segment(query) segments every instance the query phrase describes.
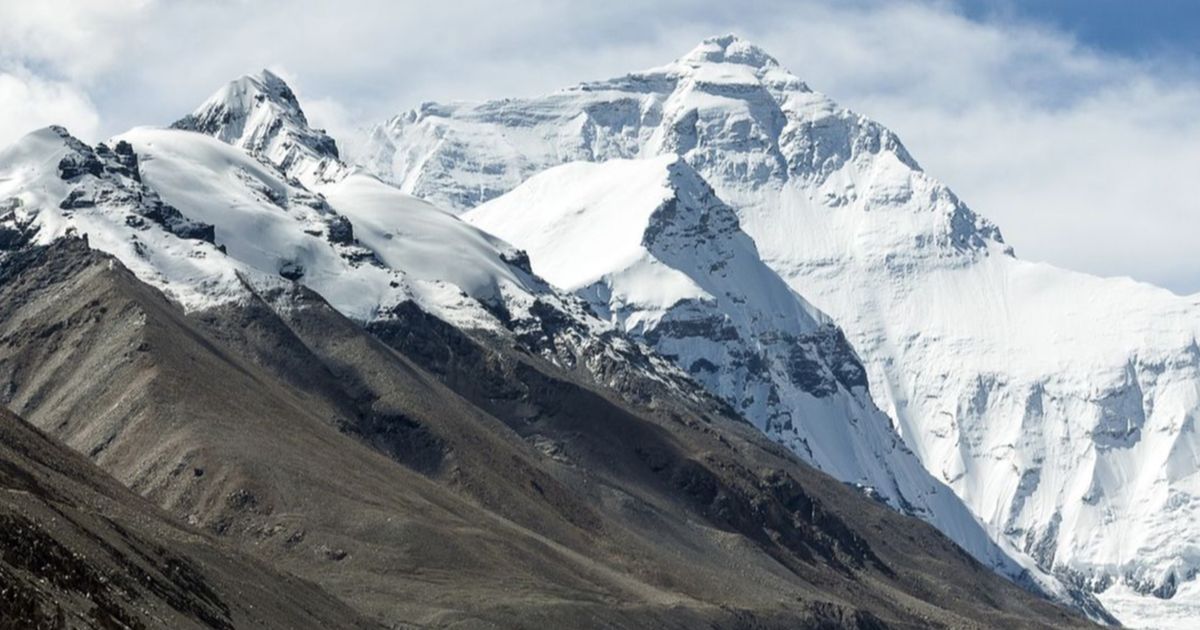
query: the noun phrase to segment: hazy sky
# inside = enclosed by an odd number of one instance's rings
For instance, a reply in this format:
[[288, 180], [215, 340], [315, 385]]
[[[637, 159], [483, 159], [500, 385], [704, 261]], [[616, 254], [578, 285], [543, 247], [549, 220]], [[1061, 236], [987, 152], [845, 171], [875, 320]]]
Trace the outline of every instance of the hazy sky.
[[139, 124], [166, 124], [186, 113], [228, 79], [266, 66], [291, 80], [313, 122], [349, 140], [357, 129], [428, 100], [475, 99], [539, 94], [583, 80], [604, 78], [668, 62], [710, 35], [733, 32], [758, 43], [816, 89], [894, 129], [926, 169], [950, 185], [967, 203], [999, 225], [1019, 256], [1105, 275], [1128, 275], [1186, 293], [1200, 292], [1200, 32], [1200, 4], [1166, 0], [891, 1], [853, 0], [680, 2], [564, 2], [545, 0], [456, 2], [224, 0], [196, 2], [157, 0], [0, 0], [0, 144], [44, 124], [59, 123], [88, 140], [98, 140]]

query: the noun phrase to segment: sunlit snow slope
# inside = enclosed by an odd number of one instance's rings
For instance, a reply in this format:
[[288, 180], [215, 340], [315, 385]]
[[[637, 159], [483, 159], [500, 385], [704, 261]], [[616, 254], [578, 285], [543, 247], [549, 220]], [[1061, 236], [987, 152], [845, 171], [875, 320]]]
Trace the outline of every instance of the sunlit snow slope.
[[[635, 372], [688, 397], [708, 396], [672, 364], [632, 343], [610, 324], [596, 317], [581, 299], [558, 290], [532, 274], [526, 254], [457, 217], [341, 161], [335, 142], [322, 131], [311, 128], [291, 89], [275, 75], [264, 71], [238, 78], [217, 91], [195, 111], [171, 126], [186, 132], [142, 131], [160, 139], [134, 143], [140, 151], [163, 162], [169, 153], [176, 158], [157, 169], [147, 160], [147, 181], [167, 186], [164, 196], [178, 201], [185, 214], [206, 217], [217, 225], [218, 244], [221, 240], [222, 208], [237, 211], [247, 207], [228, 197], [248, 192], [224, 178], [231, 191], [205, 190], [205, 184], [185, 181], [206, 171], [204, 163], [194, 170], [188, 161], [212, 146], [232, 153], [228, 159], [200, 162], [220, 164], [243, 160], [258, 164], [288, 187], [287, 198], [313, 199], [337, 229], [292, 228], [287, 239], [263, 240], [253, 227], [237, 224], [252, 220], [245, 216], [232, 217], [232, 227], [245, 233], [243, 246], [227, 249], [235, 258], [256, 248], [285, 258], [273, 268], [319, 292], [342, 312], [365, 322], [404, 317], [406, 301], [464, 330], [502, 336], [511, 343], [569, 369], [581, 368], [600, 385], [610, 385], [623, 374]], [[308, 245], [298, 250], [289, 241], [316, 235], [353, 250], [347, 265], [324, 260], [307, 267]], [[195, 145], [175, 152], [164, 146], [163, 137]], [[272, 221], [280, 220], [269, 205], [265, 208]], [[273, 203], [280, 195], [266, 194]]]
[[870, 398], [864, 369], [840, 330], [796, 293], [762, 262], [752, 240], [740, 229], [737, 216], [687, 163], [674, 155], [650, 159], [568, 164], [539, 173], [511, 192], [464, 215], [467, 221], [490, 231], [528, 251], [535, 273], [587, 299], [595, 311], [655, 348], [741, 412], [767, 434], [822, 470], [864, 489], [898, 509], [930, 521], [982, 561], [1015, 578], [1022, 570], [995, 546], [960, 500], [923, 468]]
[[922, 171], [892, 132], [812, 91], [762, 50], [733, 36], [712, 38], [672, 64], [608, 81], [587, 83], [540, 98], [508, 99], [479, 104], [426, 104], [377, 128], [360, 162], [406, 190], [463, 210], [505, 193], [538, 171], [569, 162], [681, 155], [737, 213], [765, 263], [842, 327], [866, 366], [872, 393], [930, 472], [950, 485], [994, 532], [1031, 554], [1043, 566], [1101, 593], [1129, 623], [1153, 623], [1174, 604], [1186, 606], [1200, 565], [1200, 444], [1195, 425], [1200, 412], [1200, 307], [1194, 299], [1128, 280], [1091, 277], [1016, 258], [994, 226], [968, 209], [950, 190]]
[[591, 313], [583, 299], [557, 290], [531, 273], [526, 254], [454, 216], [340, 162], [334, 141], [309, 126], [288, 86], [265, 71], [233, 81], [172, 129], [140, 128], [92, 148], [58, 126], [34, 132], [0, 152], [0, 257], [27, 244], [46, 244], [65, 234], [85, 235], [92, 246], [112, 254], [142, 278], [190, 310], [203, 310], [297, 282], [315, 290], [343, 313], [363, 323], [385, 322], [410, 316], [412, 305], [472, 334], [496, 338], [570, 369], [580, 368], [602, 386], [633, 372], [693, 399], [709, 397], [672, 364], [646, 350]]

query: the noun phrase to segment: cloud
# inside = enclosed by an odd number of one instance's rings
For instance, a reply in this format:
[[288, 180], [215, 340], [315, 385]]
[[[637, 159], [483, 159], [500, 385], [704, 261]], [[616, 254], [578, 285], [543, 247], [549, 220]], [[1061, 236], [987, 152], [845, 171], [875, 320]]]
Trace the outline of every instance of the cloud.
[[84, 138], [95, 139], [99, 126], [99, 115], [86, 95], [68, 83], [44, 80], [18, 68], [11, 71], [0, 71], [0, 146], [5, 146], [31, 131], [52, 124], [64, 125], [73, 133]]
[[74, 134], [89, 140], [97, 140], [102, 129], [101, 118], [87, 88], [103, 79], [119, 61], [119, 54], [133, 40], [127, 28], [148, 4], [148, 0], [113, 0], [106, 2], [89, 2], [78, 0], [40, 0], [36, 2], [0, 3], [0, 113], [0, 145], [6, 145], [32, 130], [52, 124], [64, 125]]
[[121, 56], [136, 46], [143, 29], [139, 28], [149, 9], [154, 6], [153, 0], [107, 0], [100, 2], [85, 0], [38, 0], [34, 2], [8, 2], [0, 4], [0, 41], [4, 42], [0, 63], [11, 64], [18, 58], [18, 62], [39, 67], [54, 75], [71, 78], [84, 83], [90, 83], [115, 65], [134, 61]]
[[1021, 256], [1102, 274], [1126, 274], [1186, 292], [1200, 291], [1200, 260], [1188, 236], [1200, 232], [1200, 210], [1190, 184], [1200, 153], [1200, 85], [1194, 60], [1151, 56], [1131, 60], [1085, 46], [1064, 32], [1022, 19], [1015, 10], [968, 20], [950, 1], [890, 2], [867, 0], [732, 3], [727, 0], [583, 3], [554, 0], [441, 2], [230, 0], [195, 3], [136, 0], [105, 2], [49, 0], [0, 4], [0, 69], [46, 105], [15, 105], [5, 94], [4, 105], [25, 112], [5, 122], [2, 132], [58, 115], [95, 127], [95, 109], [103, 113], [98, 132], [111, 135], [138, 124], [165, 124], [188, 112], [224, 81], [263, 67], [284, 68], [314, 120], [352, 148], [357, 129], [426, 100], [476, 99], [539, 94], [582, 80], [604, 78], [670, 61], [710, 34], [735, 31], [757, 41], [815, 88], [895, 129], [925, 168], [955, 189], [972, 207], [996, 221]]
[[1195, 170], [1200, 163], [1200, 121], [1179, 119], [1181, 111], [1200, 111], [1200, 92], [1171, 88], [1164, 95], [1162, 85], [1131, 85], [1099, 91], [1087, 100], [1064, 109], [1036, 109], [1023, 104], [983, 104], [954, 113], [884, 99], [872, 108], [891, 111], [894, 122], [926, 169], [951, 184], [977, 210], [997, 222], [1020, 256], [1105, 275], [1127, 275], [1161, 284], [1182, 293], [1200, 290], [1200, 262], [1195, 255], [1196, 234], [1200, 232], [1200, 206], [1194, 193]]

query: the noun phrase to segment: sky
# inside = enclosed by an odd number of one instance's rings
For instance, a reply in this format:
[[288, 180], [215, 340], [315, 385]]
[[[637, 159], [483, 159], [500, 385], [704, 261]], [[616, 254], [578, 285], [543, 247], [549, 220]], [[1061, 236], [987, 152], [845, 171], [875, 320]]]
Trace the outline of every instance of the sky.
[[137, 125], [165, 125], [188, 112], [226, 81], [266, 66], [290, 80], [311, 120], [351, 147], [363, 129], [425, 101], [532, 96], [586, 80], [606, 78], [669, 62], [711, 35], [733, 32], [760, 45], [815, 89], [893, 129], [925, 169], [954, 189], [973, 209], [997, 223], [1020, 257], [1107, 276], [1129, 276], [1185, 294], [1200, 293], [1200, 64], [1200, 3], [1177, 0], [818, 0], [605, 2], [444, 0], [436, 3], [401, 0], [214, 0], [206, 2], [159, 0], [0, 0], [0, 145], [46, 124], [62, 124], [86, 140], [98, 141]]

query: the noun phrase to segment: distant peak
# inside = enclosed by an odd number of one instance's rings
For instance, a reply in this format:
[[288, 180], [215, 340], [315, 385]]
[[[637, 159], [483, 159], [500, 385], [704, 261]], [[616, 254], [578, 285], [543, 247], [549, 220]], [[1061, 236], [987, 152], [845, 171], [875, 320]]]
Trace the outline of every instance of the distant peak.
[[245, 75], [232, 83], [236, 84], [240, 82], [254, 86], [264, 97], [278, 104], [286, 106], [303, 117], [303, 113], [300, 108], [299, 103], [294, 93], [285, 80], [269, 70], [263, 69], [257, 73]]
[[[295, 94], [285, 80], [270, 70], [264, 69], [255, 73], [244, 75], [222, 86], [194, 112], [174, 123], [172, 127], [206, 134], [265, 157], [289, 172], [298, 161], [310, 165], [326, 160], [336, 162], [339, 156], [335, 141], [322, 130], [311, 128]], [[324, 173], [326, 166], [313, 167]]]
[[778, 65], [776, 59], [756, 45], [733, 34], [728, 34], [707, 38], [679, 60], [683, 63], [731, 63], [750, 66], [757, 68], [764, 68]]
[[264, 68], [258, 72], [244, 76], [255, 79], [264, 83], [280, 84], [286, 87], [286, 82], [278, 75], [268, 69]]
[[307, 120], [292, 89], [283, 79], [269, 70], [264, 69], [256, 73], [242, 75], [219, 88], [190, 115], [176, 122], [173, 127], [193, 130], [215, 136], [232, 143], [242, 131], [240, 125], [257, 111], [270, 111], [273, 118], [283, 118], [300, 127], [307, 127]]
[[223, 107], [228, 110], [247, 110], [270, 105], [275, 106], [287, 117], [301, 124], [307, 125], [307, 120], [294, 92], [284, 79], [267, 69], [263, 69], [258, 72], [244, 75], [226, 84], [207, 99], [201, 108]]

